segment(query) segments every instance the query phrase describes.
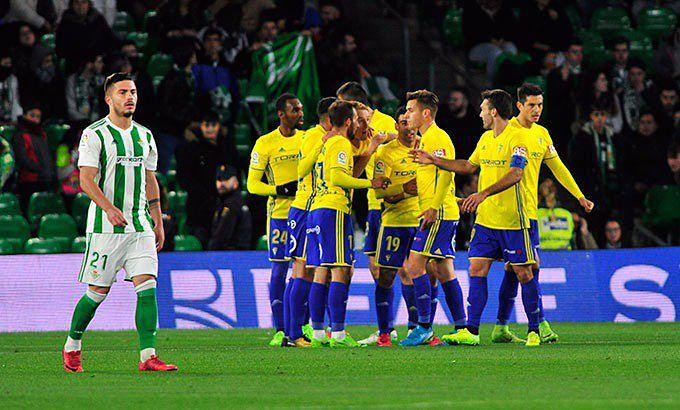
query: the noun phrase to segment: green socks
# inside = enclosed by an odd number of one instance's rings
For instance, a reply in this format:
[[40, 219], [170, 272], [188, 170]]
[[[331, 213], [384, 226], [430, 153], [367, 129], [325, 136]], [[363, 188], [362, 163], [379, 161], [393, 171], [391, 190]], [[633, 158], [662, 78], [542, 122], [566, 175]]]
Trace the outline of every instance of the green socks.
[[149, 280], [135, 287], [137, 295], [137, 303], [135, 319], [140, 345], [140, 350], [150, 349], [154, 349], [156, 344], [156, 330], [158, 315], [156, 296], [156, 280]]
[[80, 299], [75, 308], [72, 319], [69, 333], [69, 337], [75, 340], [79, 340], [82, 339], [83, 334], [95, 314], [96, 310], [106, 296], [105, 294], [99, 294], [88, 289], [81, 299]]

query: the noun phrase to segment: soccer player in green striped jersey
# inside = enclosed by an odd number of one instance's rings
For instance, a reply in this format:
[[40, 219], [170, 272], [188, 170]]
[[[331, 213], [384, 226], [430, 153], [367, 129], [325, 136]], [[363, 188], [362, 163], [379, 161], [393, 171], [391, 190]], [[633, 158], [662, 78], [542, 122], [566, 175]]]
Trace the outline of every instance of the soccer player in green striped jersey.
[[64, 369], [68, 372], [82, 372], [81, 353], [81, 339], [96, 310], [106, 297], [121, 268], [126, 270], [125, 280], [133, 282], [137, 298], [135, 321], [140, 341], [139, 371], [168, 371], [177, 370], [176, 366], [159, 361], [155, 353], [157, 319], [156, 282], [158, 266], [157, 252], [163, 247], [164, 235], [159, 198], [159, 187], [155, 177], [157, 150], [151, 131], [132, 120], [137, 101], [137, 90], [130, 76], [123, 73], [115, 73], [108, 77], [104, 84], [105, 101], [109, 107], [109, 115], [83, 130], [79, 146], [80, 186], [92, 201], [89, 208], [87, 222], [87, 246], [77, 281], [88, 285], [86, 292], [76, 305], [67, 339], [62, 353]]

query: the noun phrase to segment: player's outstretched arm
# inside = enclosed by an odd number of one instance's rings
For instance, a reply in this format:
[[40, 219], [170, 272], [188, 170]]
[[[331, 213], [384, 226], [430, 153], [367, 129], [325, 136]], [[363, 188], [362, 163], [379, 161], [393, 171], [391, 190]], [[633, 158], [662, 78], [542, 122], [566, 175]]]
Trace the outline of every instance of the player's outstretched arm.
[[509, 171], [500, 179], [495, 183], [480, 192], [473, 194], [463, 200], [460, 207], [463, 212], [474, 212], [478, 206], [480, 204], [488, 197], [496, 194], [505, 190], [521, 181], [523, 174], [523, 167], [511, 167]]
[[566, 166], [562, 161], [558, 155], [554, 157], [546, 160], [545, 162], [548, 166], [555, 177], [562, 186], [573, 196], [577, 199], [586, 212], [591, 212], [594, 206], [593, 202], [589, 201], [583, 194], [568, 168]]
[[433, 164], [439, 168], [444, 170], [467, 175], [474, 174], [479, 168], [478, 166], [473, 164], [467, 160], [457, 159], [451, 159], [435, 156], [423, 150], [415, 149], [409, 152], [414, 162], [422, 164]]
[[311, 138], [306, 138], [302, 143], [300, 150], [301, 153], [307, 153], [300, 156], [298, 164], [297, 172], [298, 180], [301, 180], [311, 173], [316, 163], [319, 154], [323, 146], [323, 143], [319, 143], [313, 146], [314, 141], [311, 141]]
[[98, 172], [98, 168], [87, 166], [80, 166], [80, 186], [90, 199], [105, 212], [109, 221], [112, 225], [122, 227], [126, 226], [127, 222], [121, 210], [115, 207], [107, 198], [94, 179]]
[[330, 180], [333, 185], [346, 189], [380, 188], [385, 188], [389, 185], [390, 181], [388, 178], [382, 177], [378, 177], [372, 180], [356, 178], [351, 176], [343, 168], [333, 168], [330, 172]]
[[164, 240], [164, 230], [162, 216], [162, 211], [160, 201], [160, 189], [155, 174], [155, 172], [147, 169], [145, 172], [146, 174], [146, 196], [149, 206], [149, 211], [154, 224], [153, 230], [155, 235], [156, 243], [156, 251], [159, 252], [163, 248]]

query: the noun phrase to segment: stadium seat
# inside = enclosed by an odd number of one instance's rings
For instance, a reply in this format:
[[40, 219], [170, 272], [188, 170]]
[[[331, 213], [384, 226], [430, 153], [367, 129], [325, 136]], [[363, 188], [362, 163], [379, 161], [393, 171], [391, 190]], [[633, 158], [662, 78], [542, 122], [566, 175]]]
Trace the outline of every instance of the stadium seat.
[[38, 230], [38, 237], [45, 239], [55, 239], [61, 246], [63, 250], [69, 249], [73, 240], [77, 235], [77, 228], [76, 223], [70, 215], [66, 214], [49, 214], [41, 217]]
[[4, 138], [7, 141], [11, 143], [13, 136], [16, 131], [16, 127], [11, 125], [4, 125], [0, 126], [0, 137]]
[[381, 111], [386, 114], [393, 117], [399, 107], [400, 101], [396, 100], [384, 100], [381, 104]]
[[175, 251], [202, 251], [202, 246], [199, 240], [195, 236], [191, 235], [177, 235], [174, 237], [175, 245]]
[[586, 60], [590, 62], [593, 66], [598, 66], [607, 60], [610, 56], [606, 49], [601, 35], [595, 31], [589, 30], [579, 32], [578, 35], [583, 41], [583, 53]]
[[172, 169], [167, 172], [166, 177], [167, 186], [165, 187], [169, 190], [168, 191], [177, 189], [176, 188], [176, 169]]
[[176, 170], [177, 168], [177, 164], [176, 157], [173, 155], [170, 160], [169, 170]]
[[520, 52], [516, 54], [508, 53], [501, 54], [495, 61], [495, 72], [493, 76], [494, 80], [493, 79], [494, 84], [500, 88], [508, 87], [513, 88], [517, 86], [522, 82], [527, 71], [527, 67], [532, 61], [531, 56], [526, 53]]
[[32, 238], [25, 242], [24, 252], [28, 254], [54, 254], [63, 252], [64, 250], [59, 241], [52, 239]]
[[71, 206], [71, 214], [76, 223], [78, 228], [82, 233], [85, 230], [87, 222], [87, 216], [91, 200], [89, 198], [84, 192], [80, 192], [75, 196]]
[[592, 29], [600, 33], [604, 38], [609, 38], [618, 34], [619, 32], [629, 30], [631, 29], [631, 22], [626, 10], [618, 7], [603, 7], [603, 8], [596, 9], [591, 18], [591, 29]]
[[80, 236], [75, 238], [74, 238], [72, 242], [70, 247], [70, 251], [73, 253], [84, 253], [86, 250], [87, 242], [87, 238], [84, 236]]
[[37, 192], [31, 195], [28, 206], [28, 211], [27, 211], [29, 223], [36, 229], [40, 219], [43, 215], [55, 213], [66, 213], [66, 210], [63, 199], [60, 194], [53, 192]]
[[52, 33], [47, 33], [42, 36], [40, 40], [40, 44], [44, 47], [50, 49], [48, 50], [54, 51], [55, 49], [55, 35]]
[[648, 7], [641, 10], [637, 18], [638, 30], [648, 35], [653, 41], [671, 33], [677, 24], [677, 15], [670, 9], [663, 7]]
[[159, 172], [156, 172], [155, 175], [157, 181], [159, 185], [167, 188], [167, 177], [166, 175]]
[[17, 197], [12, 193], [6, 192], [0, 194], [0, 215], [19, 215], [21, 214], [19, 202]]
[[238, 154], [238, 157], [242, 159], [248, 159], [250, 155], [251, 150], [251, 146], [246, 144], [239, 144], [235, 146]]
[[157, 53], [152, 55], [150, 59], [147, 67], [147, 71], [150, 76], [153, 77], [154, 81], [158, 78], [162, 79], [172, 68], [173, 62], [171, 55]]
[[668, 227], [679, 226], [680, 222], [680, 208], [678, 205], [680, 202], [680, 187], [674, 185], [670, 186], [654, 186], [648, 192], [645, 198], [645, 212], [643, 216], [643, 222], [647, 225], [654, 227]]
[[2, 215], [0, 218], [0, 238], [12, 244], [14, 248], [14, 253], [21, 253], [25, 242], [30, 238], [30, 229], [29, 225], [22, 215]]
[[256, 246], [256, 250], [268, 250], [267, 236], [266, 235], [262, 235], [258, 240]]
[[545, 77], [541, 76], [529, 76], [531, 77], [526, 77], [524, 80], [525, 83], [528, 83], [536, 85], [540, 87], [545, 93], [546, 89], [546, 81]]
[[145, 13], [142, 25], [142, 31], [147, 32], [148, 32], [151, 21], [157, 17], [157, 11], [152, 9], [153, 10], [149, 10]]
[[148, 33], [140, 32], [132, 31], [134, 32], [130, 32], [125, 36], [127, 40], [133, 41], [137, 47], [137, 51], [146, 52], [149, 41]]
[[236, 144], [246, 145], [251, 143], [251, 130], [249, 124], [235, 124], [234, 129], [234, 139]]
[[456, 8], [452, 8], [447, 11], [444, 17], [443, 24], [443, 33], [444, 37], [449, 44], [454, 47], [458, 47], [463, 44], [462, 21], [462, 9]]
[[565, 12], [569, 20], [571, 25], [574, 32], [577, 32], [581, 30], [583, 26], [580, 14], [578, 10], [575, 6], [565, 6]]
[[16, 253], [15, 246], [9, 241], [5, 239], [0, 239], [0, 255], [14, 254]]
[[65, 135], [70, 129], [70, 125], [66, 124], [51, 124], [45, 126], [45, 130], [50, 148], [54, 151], [57, 147], [62, 141]]
[[168, 195], [168, 205], [170, 209], [177, 215], [181, 214], [185, 214], [186, 192], [182, 191], [171, 191]]
[[176, 218], [176, 219], [178, 227], [177, 233], [181, 235], [189, 235], [190, 233], [188, 226], [186, 224], [186, 220], [187, 218], [185, 214], [178, 214]]
[[630, 43], [630, 52], [631, 56], [641, 59], [647, 64], [650, 64], [652, 60], [654, 51], [651, 38], [645, 33], [639, 30], [637, 31], [629, 31], [621, 34], [627, 37]]
[[112, 28], [117, 33], [121, 36], [123, 36], [129, 32], [131, 32], [135, 30], [134, 22], [131, 16], [127, 12], [123, 11], [119, 11], [116, 15]]

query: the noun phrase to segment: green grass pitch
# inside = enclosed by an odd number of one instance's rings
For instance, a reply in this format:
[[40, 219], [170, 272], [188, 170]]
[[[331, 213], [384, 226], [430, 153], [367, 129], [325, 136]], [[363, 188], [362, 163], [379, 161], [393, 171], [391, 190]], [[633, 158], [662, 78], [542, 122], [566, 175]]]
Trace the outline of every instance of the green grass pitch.
[[[265, 346], [271, 332], [266, 330], [159, 330], [159, 357], [180, 366], [180, 372], [165, 374], [138, 373], [137, 369], [136, 332], [88, 332], [84, 338], [84, 374], [67, 374], [62, 370], [60, 350], [65, 336], [64, 332], [0, 334], [0, 402], [2, 408], [55, 407], [72, 409], [90, 407], [143, 408], [300, 408], [405, 408], [410, 407], [433, 408], [469, 407], [484, 408], [607, 408], [680, 408], [680, 323], [597, 324], [559, 323], [553, 326], [563, 339], [559, 344], [528, 348], [521, 345], [492, 345], [489, 341], [491, 326], [482, 326], [483, 345], [479, 347], [362, 348], [341, 350], [319, 349], [270, 348]], [[372, 331], [371, 327], [350, 327], [353, 336], [362, 337]]]

